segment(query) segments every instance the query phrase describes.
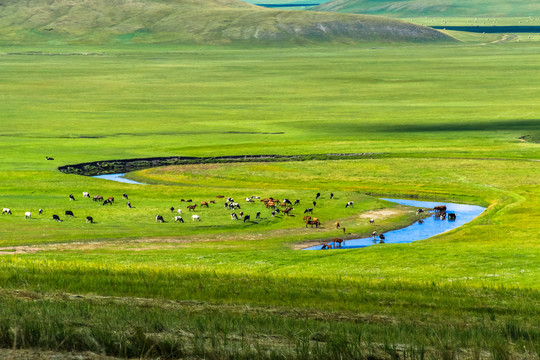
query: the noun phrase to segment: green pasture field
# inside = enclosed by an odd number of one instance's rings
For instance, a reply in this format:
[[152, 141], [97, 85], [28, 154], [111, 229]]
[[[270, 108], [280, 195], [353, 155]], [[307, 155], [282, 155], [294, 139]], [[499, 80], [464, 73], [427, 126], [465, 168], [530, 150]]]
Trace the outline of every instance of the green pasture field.
[[[482, 39], [453, 45], [380, 45], [270, 48], [163, 46], [82, 47], [0, 47], [0, 205], [13, 210], [13, 215], [0, 215], [0, 301], [0, 347], [68, 351], [87, 351], [123, 358], [260, 358], [337, 359], [341, 358], [404, 359], [536, 359], [540, 354], [540, 248], [540, 153], [539, 48], [536, 42], [485, 43]], [[486, 206], [487, 210], [470, 224], [427, 240], [401, 245], [379, 245], [357, 250], [297, 251], [307, 241], [358, 236], [404, 226], [416, 220], [415, 210], [378, 200], [382, 196], [458, 202]], [[365, 159], [271, 163], [208, 164], [146, 169], [127, 176], [152, 185], [131, 185], [58, 172], [57, 166], [92, 161], [179, 155], [202, 156], [257, 154], [323, 154], [327, 153], [370, 153]], [[293, 210], [294, 216], [271, 216], [261, 203], [247, 204], [243, 198], [253, 196], [301, 199], [302, 206]], [[247, 223], [231, 221], [218, 195], [232, 196], [253, 219], [256, 210], [263, 212], [263, 219]], [[321, 192], [314, 215], [322, 219], [322, 228], [306, 228], [301, 217], [317, 192]], [[197, 211], [203, 221], [194, 223], [183, 199], [217, 202]], [[113, 206], [104, 206], [82, 197], [83, 191], [117, 198]], [[172, 222], [171, 206], [183, 209], [184, 224]], [[128, 210], [121, 194], [127, 193], [134, 207]], [[336, 220], [346, 227], [346, 234], [333, 226]], [[157, 213], [164, 215], [166, 223], [155, 223]], [[51, 214], [60, 214], [63, 222], [52, 222]], [[63, 211], [72, 210], [77, 217], [66, 218]], [[84, 217], [92, 216], [97, 223], [87, 224]], [[32, 219], [24, 219], [24, 211], [32, 211]], [[366, 222], [372, 216], [377, 221], [373, 227]], [[354, 199], [354, 209], [343, 206]]]

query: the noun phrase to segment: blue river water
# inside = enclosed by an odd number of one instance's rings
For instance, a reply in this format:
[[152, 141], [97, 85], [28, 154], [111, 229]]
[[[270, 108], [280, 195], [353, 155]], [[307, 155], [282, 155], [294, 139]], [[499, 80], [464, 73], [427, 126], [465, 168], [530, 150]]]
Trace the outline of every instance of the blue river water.
[[[384, 233], [385, 239], [384, 244], [408, 243], [429, 238], [461, 226], [471, 221], [483, 212], [486, 208], [478, 206], [450, 203], [409, 200], [395, 199], [382, 199], [384, 200], [410, 206], [421, 208], [432, 208], [438, 205], [447, 205], [447, 212], [454, 212], [456, 215], [456, 221], [442, 220], [436, 216], [431, 216], [424, 219], [422, 223], [417, 222], [407, 227]], [[372, 237], [358, 239], [346, 240], [340, 249], [345, 249], [360, 248], [380, 243], [378, 236], [375, 243]], [[316, 245], [303, 250], [320, 250], [322, 246]]]
[[118, 174], [110, 174], [94, 176], [92, 177], [97, 178], [104, 179], [114, 181], [125, 183], [133, 184], [146, 185], [142, 183], [141, 183], [128, 179], [124, 177], [125, 173], [120, 173]]

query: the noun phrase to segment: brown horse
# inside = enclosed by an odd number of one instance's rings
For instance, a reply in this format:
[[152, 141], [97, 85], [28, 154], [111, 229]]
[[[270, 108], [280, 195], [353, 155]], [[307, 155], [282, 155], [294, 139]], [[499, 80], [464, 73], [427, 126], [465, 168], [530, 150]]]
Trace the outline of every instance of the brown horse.
[[333, 239], [334, 247], [340, 246], [338, 247], [342, 247], [342, 244], [346, 241], [340, 238], [335, 238]]
[[307, 220], [306, 223], [306, 229], [308, 225], [312, 225], [311, 226], [312, 229], [314, 224], [317, 229], [319, 227], [321, 223], [320, 222], [318, 219], [313, 219], [315, 220]]
[[282, 211], [284, 214], [288, 216], [290, 211], [294, 210], [292, 209], [294, 208], [288, 207]]
[[323, 244], [321, 249], [323, 250], [328, 249], [332, 249], [332, 246], [330, 244], [324, 243], [326, 244]]
[[339, 222], [335, 222], [335, 226], [337, 230], [338, 229], [340, 228], [340, 223]]
[[204, 201], [201, 202], [201, 207], [206, 206], [208, 209], [209, 205], [208, 202]]
[[193, 205], [191, 205], [187, 206], [188, 210], [190, 211], [194, 211], [197, 206], [197, 204]]

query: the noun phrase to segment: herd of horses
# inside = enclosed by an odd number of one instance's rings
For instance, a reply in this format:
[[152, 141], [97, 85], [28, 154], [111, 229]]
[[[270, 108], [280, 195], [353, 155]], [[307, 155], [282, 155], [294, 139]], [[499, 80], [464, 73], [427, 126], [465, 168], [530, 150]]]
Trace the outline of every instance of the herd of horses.
[[[286, 216], [292, 216], [293, 206], [299, 206], [301, 202], [298, 198], [293, 203], [288, 199], [280, 199], [271, 197], [262, 199], [258, 196], [253, 196], [245, 198], [246, 203], [253, 203], [258, 200], [264, 204], [266, 208], [271, 210], [271, 216], [273, 217], [282, 212]], [[456, 220], [456, 214], [452, 212], [448, 212], [445, 205], [434, 206], [433, 211], [436, 216], [443, 220], [447, 217], [450, 221]], [[88, 192], [83, 192], [83, 198], [90, 198], [95, 202], [100, 202], [102, 206], [115, 204], [115, 197], [111, 196], [106, 199], [100, 195], [94, 195], [92, 198]], [[304, 215], [303, 220], [305, 227], [317, 228], [321, 227], [321, 220], [311, 215]], [[345, 240], [340, 238], [333, 238], [332, 241], [326, 242], [322, 245], [322, 249], [340, 248], [345, 244]], [[228, 196], [224, 204], [225, 209], [236, 211], [241, 209], [241, 205]], [[233, 212], [230, 215], [232, 220], [243, 220], [243, 222], [251, 222], [251, 216], [241, 211], [239, 213]], [[177, 208], [178, 215], [172, 217], [175, 222], [184, 223], [182, 216], [182, 209]], [[373, 231], [372, 235], [375, 242], [377, 235], [381, 244], [385, 242], [385, 235]], [[209, 208], [211, 204], [216, 204], [216, 201], [200, 201], [200, 209], [204, 207]], [[312, 201], [313, 207], [309, 207], [304, 210], [304, 214], [312, 214], [316, 206], [316, 202]], [[188, 211], [195, 212], [199, 204], [191, 204], [186, 207]], [[155, 222], [165, 223], [165, 218], [160, 214], [155, 216]], [[132, 206], [128, 196], [125, 192], [121, 197], [128, 202], [126, 204], [129, 209]], [[72, 210], [65, 210], [64, 217], [76, 217]], [[3, 208], [2, 215], [11, 215], [13, 214], [10, 208]], [[59, 222], [63, 221], [58, 214], [52, 214], [52, 220]], [[201, 217], [197, 214], [191, 215], [192, 221], [201, 221]], [[335, 229], [341, 229], [345, 233], [345, 229], [339, 222], [335, 222]], [[95, 223], [93, 216], [86, 216], [86, 223]], [[24, 213], [26, 219], [32, 218], [32, 214], [29, 210]], [[353, 201], [348, 201], [345, 206], [346, 208], [355, 206]], [[69, 201], [76, 201], [74, 194], [69, 194]], [[257, 211], [255, 219], [261, 219], [261, 212]], [[423, 213], [424, 209], [417, 209], [417, 215]], [[374, 225], [375, 219], [369, 219], [369, 224]], [[182, 199], [182, 202], [193, 203], [191, 199], [186, 200]], [[39, 208], [38, 214], [42, 215], [44, 210]], [[317, 193], [314, 199], [319, 199], [321, 194]], [[334, 199], [334, 194], [330, 193], [330, 199]], [[217, 198], [224, 198], [226, 197], [218, 194]], [[175, 211], [175, 207], [170, 207], [171, 212]]]

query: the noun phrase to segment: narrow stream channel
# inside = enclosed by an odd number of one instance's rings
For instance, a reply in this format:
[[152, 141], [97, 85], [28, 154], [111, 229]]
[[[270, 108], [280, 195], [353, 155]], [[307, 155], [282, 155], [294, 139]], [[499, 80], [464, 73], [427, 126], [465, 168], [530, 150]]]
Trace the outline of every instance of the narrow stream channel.
[[[438, 205], [446, 205], [448, 212], [452, 212], [456, 214], [456, 220], [449, 221], [447, 217], [444, 221], [436, 216], [431, 216], [422, 220], [424, 222], [416, 222], [407, 227], [384, 233], [385, 239], [383, 244], [409, 243], [414, 241], [423, 240], [459, 227], [471, 221], [483, 212], [485, 208], [480, 206], [451, 203], [435, 202], [413, 200], [395, 199], [391, 199], [383, 198], [382, 200], [393, 202], [398, 204], [420, 208], [432, 208]], [[373, 237], [369, 237], [358, 239], [347, 240], [340, 249], [348, 249], [361, 248], [380, 243], [378, 236], [373, 242]], [[124, 173], [93, 176], [97, 178], [126, 183], [146, 185], [126, 178]], [[321, 250], [322, 246], [318, 245], [303, 249], [304, 250]]]
[[[407, 227], [384, 233], [385, 239], [383, 244], [408, 243], [426, 239], [456, 228], [465, 224], [471, 221], [483, 212], [485, 208], [480, 206], [450, 203], [409, 200], [384, 198], [384, 200], [397, 203], [403, 205], [412, 206], [420, 208], [432, 208], [438, 205], [447, 205], [447, 212], [452, 212], [456, 214], [456, 220], [451, 221], [447, 218], [443, 220], [436, 216], [433, 216], [423, 219], [423, 222], [417, 222]], [[375, 242], [372, 237], [348, 240], [342, 245], [341, 249], [347, 249], [360, 248], [380, 243], [378, 235]], [[316, 245], [303, 250], [321, 250], [322, 246]]]

